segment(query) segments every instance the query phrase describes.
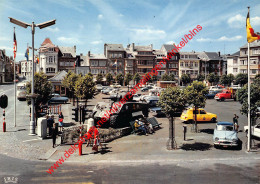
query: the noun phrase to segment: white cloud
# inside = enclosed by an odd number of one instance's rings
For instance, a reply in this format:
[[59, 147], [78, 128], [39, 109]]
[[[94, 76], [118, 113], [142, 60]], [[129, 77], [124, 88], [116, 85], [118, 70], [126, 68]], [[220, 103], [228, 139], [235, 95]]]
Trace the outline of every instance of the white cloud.
[[92, 41], [91, 44], [96, 45], [101, 44], [103, 42], [100, 40], [96, 41]]
[[99, 20], [101, 20], [105, 17], [101, 14], [99, 14], [98, 17]]
[[230, 27], [235, 28], [240, 28], [244, 26], [245, 26], [246, 22], [246, 18], [240, 14], [238, 14], [234, 16], [229, 18], [227, 22], [228, 23]]
[[202, 42], [208, 42], [213, 40], [209, 38], [200, 38], [195, 41]]
[[58, 40], [64, 43], [74, 44], [79, 43], [81, 42], [77, 39], [79, 38], [71, 37], [58, 37]]
[[119, 16], [119, 17], [123, 17], [124, 15], [120, 13]]
[[237, 35], [239, 36], [229, 37], [223, 36], [216, 40], [219, 41], [236, 41], [242, 39], [242, 36], [241, 35]]
[[230, 37], [223, 36], [221, 37], [216, 39], [208, 38], [200, 38], [195, 41], [201, 42], [205, 42], [216, 41], [237, 41], [242, 39], [243, 37], [240, 35], [236, 35], [238, 36]]
[[132, 33], [133, 40], [136, 41], [140, 40], [144, 41], [153, 40], [164, 39], [166, 36], [166, 34], [164, 30], [157, 30], [150, 28], [144, 28], [142, 29], [130, 29], [130, 30]]
[[7, 51], [13, 51], [13, 48], [12, 47], [0, 46], [1, 49], [5, 49]]
[[45, 29], [51, 32], [59, 32], [61, 30], [57, 27], [54, 28], [48, 27]]
[[176, 42], [172, 41], [168, 41], [168, 42], [165, 43], [167, 44], [174, 44]]
[[251, 21], [252, 26], [256, 26], [260, 25], [260, 17], [256, 16], [257, 17], [250, 18], [250, 23]]
[[12, 39], [9, 38], [0, 36], [0, 41], [10, 41]]

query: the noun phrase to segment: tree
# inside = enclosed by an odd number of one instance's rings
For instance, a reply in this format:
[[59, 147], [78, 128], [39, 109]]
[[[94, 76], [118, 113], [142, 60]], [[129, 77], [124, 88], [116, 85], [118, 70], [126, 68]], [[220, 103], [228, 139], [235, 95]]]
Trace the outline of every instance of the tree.
[[118, 84], [123, 85], [124, 77], [125, 76], [121, 73], [120, 73], [116, 75], [116, 79], [117, 83], [120, 83]]
[[236, 84], [240, 84], [241, 86], [245, 85], [248, 81], [248, 75], [246, 74], [240, 73], [238, 74], [237, 74], [235, 78], [235, 82]]
[[161, 81], [171, 81], [171, 80], [170, 76], [166, 73], [165, 72], [162, 76]]
[[231, 84], [234, 80], [235, 79], [234, 75], [230, 73], [230, 74], [227, 75], [228, 81], [228, 86], [231, 86]]
[[171, 81], [175, 81], [175, 76], [172, 72], [169, 76], [170, 80]]
[[88, 75], [93, 77], [93, 75], [90, 71], [88, 74]]
[[222, 75], [220, 78], [220, 84], [226, 85], [225, 86], [229, 84], [229, 79], [227, 75]]
[[62, 82], [62, 85], [66, 88], [67, 88], [69, 93], [68, 96], [70, 97], [74, 96], [74, 89], [75, 83], [77, 80], [78, 76], [74, 73], [73, 74], [70, 70], [64, 78]]
[[[258, 117], [257, 113], [257, 109], [260, 105], [260, 100], [259, 96], [260, 92], [260, 84], [257, 82], [255, 82], [250, 85], [250, 112], [251, 121], [255, 123]], [[248, 85], [246, 84], [240, 90], [239, 89], [237, 93], [237, 97], [238, 101], [242, 104], [241, 110], [241, 113], [247, 116], [248, 114]]]
[[206, 87], [203, 83], [198, 81], [194, 81], [192, 84], [185, 89], [185, 94], [187, 97], [187, 103], [194, 106], [195, 118], [194, 127], [194, 131], [197, 132], [197, 109], [200, 107], [205, 107], [206, 103], [206, 94], [208, 93], [208, 89]]
[[108, 82], [109, 86], [113, 80], [113, 75], [111, 73], [107, 73], [106, 76], [106, 81]]
[[133, 80], [137, 83], [140, 81], [141, 77], [139, 73], [136, 73], [133, 78]]
[[190, 83], [191, 81], [191, 80], [190, 76], [186, 74], [182, 74], [181, 79], [182, 83], [186, 86], [186, 84]]
[[87, 103], [87, 100], [93, 98], [95, 91], [96, 91], [95, 84], [93, 81], [93, 77], [90, 75], [88, 74], [83, 77], [79, 77], [76, 82], [75, 85], [75, 95], [77, 98], [86, 99], [86, 101]]
[[127, 73], [125, 77], [126, 86], [127, 85], [129, 85], [129, 82], [133, 79], [133, 75], [131, 73]]
[[257, 74], [254, 79], [254, 83], [260, 85], [260, 74]]
[[[147, 81], [146, 84], [149, 83], [153, 82], [152, 81], [152, 78], [148, 77], [147, 76]], [[144, 75], [146, 76], [150, 75], [148, 73], [148, 72]]]
[[103, 74], [99, 73], [98, 73], [96, 77], [96, 81], [99, 85], [103, 80]]
[[198, 81], [203, 81], [205, 78], [205, 76], [201, 74], [199, 74], [196, 79]]
[[162, 92], [159, 98], [158, 104], [162, 109], [162, 110], [167, 116], [169, 120], [169, 138], [168, 143], [167, 145], [168, 149], [172, 149], [176, 148], [175, 136], [175, 132], [174, 119], [176, 113], [178, 113], [182, 112], [185, 108], [186, 101], [186, 97], [184, 93], [184, 91], [177, 87], [168, 87]]
[[210, 73], [207, 77], [208, 82], [213, 84], [214, 86], [214, 83], [218, 83], [219, 81], [219, 76], [213, 73]]
[[156, 82], [158, 79], [157, 75], [153, 75], [151, 78], [153, 82]]
[[[51, 98], [51, 95], [52, 91], [53, 91], [51, 82], [49, 82], [46, 75], [42, 72], [40, 73], [35, 73], [34, 78], [34, 93], [38, 95], [37, 96], [35, 99], [34, 104], [35, 102], [36, 118], [38, 117], [38, 113], [41, 105], [45, 105]], [[26, 90], [27, 94], [30, 94], [31, 92], [31, 82], [28, 82], [26, 85]], [[31, 99], [27, 99], [28, 104], [30, 104], [31, 103]]]

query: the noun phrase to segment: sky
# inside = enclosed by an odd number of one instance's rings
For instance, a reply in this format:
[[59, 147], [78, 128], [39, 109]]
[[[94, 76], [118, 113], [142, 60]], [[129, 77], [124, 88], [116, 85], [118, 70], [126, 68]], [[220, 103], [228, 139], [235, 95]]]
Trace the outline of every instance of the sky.
[[26, 29], [10, 23], [8, 16], [30, 24], [33, 22], [37, 24], [56, 19], [56, 24], [52, 26], [42, 29], [36, 28], [35, 35], [35, 48], [39, 48], [46, 37], [50, 38], [54, 45], [68, 47], [72, 47], [76, 45], [78, 55], [82, 52], [85, 56], [89, 50], [91, 53], [104, 54], [104, 43], [123, 44], [124, 47], [131, 43], [138, 45], [146, 45], [153, 44], [153, 49], [160, 49], [163, 44], [179, 43], [182, 37], [198, 25], [202, 25], [202, 29], [181, 51], [201, 51], [216, 52], [220, 51], [223, 54], [231, 54], [237, 52], [242, 45], [246, 44], [246, 25], [247, 7], [250, 6], [250, 22], [256, 33], [260, 31], [260, 0], [254, 0], [181, 0], [40, 0], [0, 0], [0, 49], [5, 49], [8, 56], [13, 56], [13, 31], [15, 26], [17, 45], [17, 53], [16, 62], [26, 59], [24, 57], [27, 44], [32, 45], [32, 36], [30, 26]]

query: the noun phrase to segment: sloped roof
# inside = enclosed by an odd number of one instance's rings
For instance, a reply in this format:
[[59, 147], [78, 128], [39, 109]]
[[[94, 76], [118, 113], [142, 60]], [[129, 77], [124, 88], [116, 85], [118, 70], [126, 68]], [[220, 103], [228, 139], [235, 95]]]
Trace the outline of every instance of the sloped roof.
[[48, 46], [55, 47], [55, 46], [50, 39], [51, 38], [46, 38], [41, 45], [42, 46], [46, 46], [46, 48], [48, 43]]
[[238, 51], [232, 54], [230, 55], [233, 56], [239, 56], [240, 55], [240, 51]]
[[61, 82], [67, 74], [67, 72], [63, 70], [64, 71], [59, 72], [58, 74], [53, 77], [49, 79], [48, 80], [52, 82]]
[[176, 47], [172, 44], [163, 44], [161, 49], [164, 49], [168, 52], [170, 52]]
[[[258, 40], [255, 41], [251, 43], [250, 44], [250, 48], [255, 47], [260, 47], [260, 41]], [[246, 44], [241, 47], [239, 48], [248, 48], [248, 44]]]
[[107, 46], [107, 50], [114, 51], [124, 51], [124, 48], [122, 44], [106, 44]]
[[148, 45], [150, 46], [134, 46], [134, 50], [139, 51], [153, 51], [153, 50], [152, 46]]
[[104, 54], [90, 54], [90, 57], [88, 58], [93, 59], [107, 59]]
[[67, 53], [71, 54], [73, 56], [71, 57], [76, 57], [76, 53], [74, 47], [59, 47], [59, 51], [60, 50], [62, 54]]
[[217, 52], [202, 52], [200, 53], [199, 54], [199, 58], [203, 60], [209, 61], [210, 60], [222, 60], [221, 56], [220, 58]]

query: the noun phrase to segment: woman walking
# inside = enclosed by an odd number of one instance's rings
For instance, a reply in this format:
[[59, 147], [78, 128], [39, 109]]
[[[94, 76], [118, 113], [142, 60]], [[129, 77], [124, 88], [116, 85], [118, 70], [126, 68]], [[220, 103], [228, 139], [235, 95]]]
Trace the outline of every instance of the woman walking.
[[59, 121], [58, 119], [59, 122], [60, 132], [62, 132], [63, 126], [63, 121], [64, 117], [61, 111], [59, 115]]

